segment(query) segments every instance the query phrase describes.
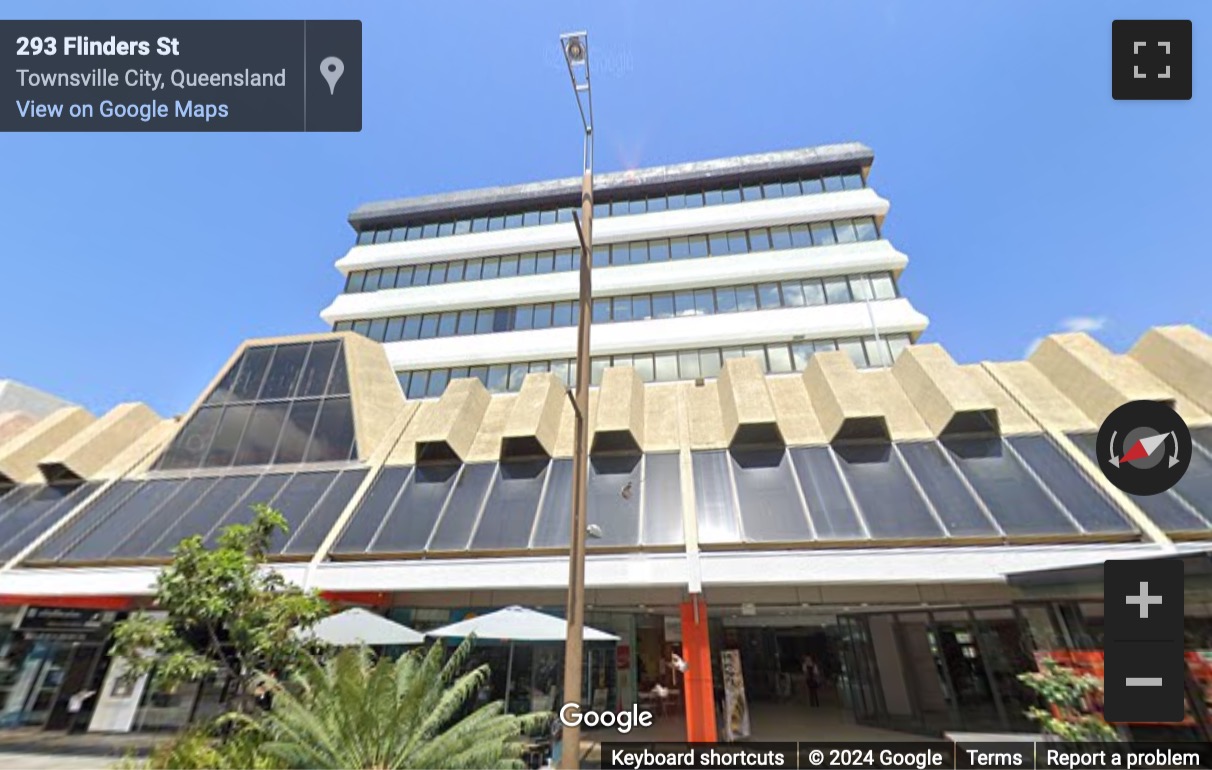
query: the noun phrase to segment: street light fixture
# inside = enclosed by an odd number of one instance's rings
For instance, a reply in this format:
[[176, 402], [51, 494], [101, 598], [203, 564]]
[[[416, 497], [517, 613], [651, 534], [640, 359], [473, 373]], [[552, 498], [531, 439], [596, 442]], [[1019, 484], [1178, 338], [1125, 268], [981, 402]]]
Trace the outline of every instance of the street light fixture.
[[[560, 43], [574, 90], [584, 130], [581, 214], [573, 216], [581, 248], [579, 271], [578, 330], [575, 394], [573, 398], [575, 434], [573, 464], [571, 526], [564, 679], [563, 703], [580, 705], [583, 668], [584, 582], [587, 523], [587, 480], [589, 437], [587, 417], [590, 379], [590, 350], [593, 189], [593, 117], [587, 33], [582, 31], [560, 35]], [[564, 729], [561, 767], [574, 769], [579, 767], [580, 727], [572, 726]]]

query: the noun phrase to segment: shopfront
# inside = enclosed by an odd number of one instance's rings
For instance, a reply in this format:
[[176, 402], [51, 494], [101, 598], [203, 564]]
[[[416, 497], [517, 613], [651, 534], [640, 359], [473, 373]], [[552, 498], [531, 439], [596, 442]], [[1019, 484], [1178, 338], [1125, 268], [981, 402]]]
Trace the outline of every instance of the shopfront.
[[0, 644], [0, 727], [42, 727], [49, 730], [83, 730], [88, 725], [107, 666], [105, 647], [117, 613], [106, 610], [28, 606], [17, 611]]
[[[1039, 660], [1046, 657], [1102, 680], [1103, 663], [1102, 636], [1103, 606], [1101, 599], [1024, 602], [1009, 605], [858, 614], [839, 617], [843, 678], [856, 719], [862, 724], [934, 735], [949, 731], [1001, 732], [1039, 731], [1024, 713], [1037, 699], [1018, 679], [1020, 673], [1036, 670]], [[1205, 595], [1191, 594], [1186, 603], [1188, 694], [1187, 717], [1181, 725], [1125, 725], [1137, 740], [1208, 740], [1207, 708], [1212, 702], [1212, 604]], [[1100, 695], [1089, 704], [1093, 711], [1101, 709]]]

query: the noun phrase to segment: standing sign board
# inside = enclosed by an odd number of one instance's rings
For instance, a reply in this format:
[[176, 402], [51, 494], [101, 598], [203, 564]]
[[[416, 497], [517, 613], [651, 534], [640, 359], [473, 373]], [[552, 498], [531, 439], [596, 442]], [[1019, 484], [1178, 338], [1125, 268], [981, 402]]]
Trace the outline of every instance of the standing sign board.
[[724, 740], [731, 741], [750, 737], [750, 721], [741, 666], [740, 650], [735, 649], [721, 651], [721, 665], [724, 690]]

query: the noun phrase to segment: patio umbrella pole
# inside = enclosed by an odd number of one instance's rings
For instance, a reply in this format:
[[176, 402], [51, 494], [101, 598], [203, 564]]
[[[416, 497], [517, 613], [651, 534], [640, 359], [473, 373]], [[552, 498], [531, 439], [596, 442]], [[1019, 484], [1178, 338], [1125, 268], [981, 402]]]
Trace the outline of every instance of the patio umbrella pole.
[[504, 709], [505, 713], [509, 713], [509, 709], [510, 703], [509, 698], [511, 690], [512, 680], [512, 668], [514, 656], [514, 642], [511, 640], [509, 644], [509, 651], [507, 667], [507, 678], [506, 683]]

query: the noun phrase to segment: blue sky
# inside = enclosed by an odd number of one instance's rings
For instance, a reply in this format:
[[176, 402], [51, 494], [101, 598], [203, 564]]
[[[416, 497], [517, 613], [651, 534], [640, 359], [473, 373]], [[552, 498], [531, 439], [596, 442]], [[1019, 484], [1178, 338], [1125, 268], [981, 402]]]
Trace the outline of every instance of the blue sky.
[[[244, 338], [323, 330], [318, 313], [341, 288], [333, 263], [354, 241], [344, 217], [355, 205], [369, 200], [573, 175], [580, 170], [578, 118], [556, 43], [560, 31], [590, 30], [600, 171], [853, 140], [868, 143], [877, 153], [870, 183], [893, 203], [883, 232], [911, 260], [900, 286], [932, 323], [923, 340], [941, 342], [962, 362], [1019, 358], [1035, 338], [1066, 327], [1088, 328], [1112, 349], [1124, 350], [1152, 324], [1191, 323], [1212, 331], [1212, 263], [1199, 221], [1208, 221], [1212, 59], [1206, 52], [1212, 12], [1197, 2], [811, 2], [345, 2], [341, 3], [193, 2], [170, 5], [112, 0], [104, 4], [39, 2], [4, 9], [43, 18], [358, 18], [364, 21], [364, 127], [361, 134], [0, 134], [0, 249], [2, 265], [0, 378], [14, 378], [67, 397], [99, 413], [122, 401], [143, 400], [166, 415], [184, 410]], [[1189, 102], [1114, 102], [1110, 96], [1110, 21], [1143, 15], [1194, 19], [1194, 98]]]

